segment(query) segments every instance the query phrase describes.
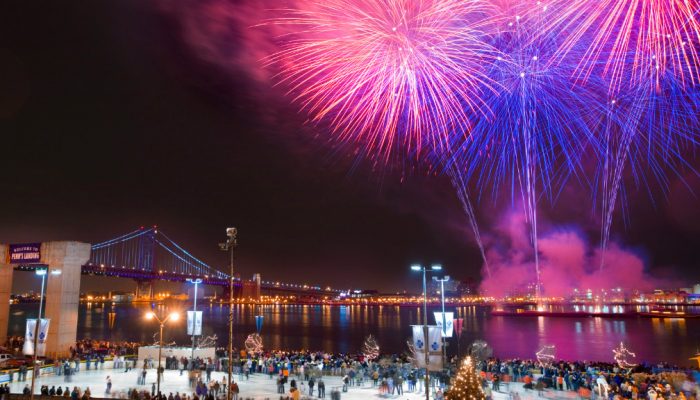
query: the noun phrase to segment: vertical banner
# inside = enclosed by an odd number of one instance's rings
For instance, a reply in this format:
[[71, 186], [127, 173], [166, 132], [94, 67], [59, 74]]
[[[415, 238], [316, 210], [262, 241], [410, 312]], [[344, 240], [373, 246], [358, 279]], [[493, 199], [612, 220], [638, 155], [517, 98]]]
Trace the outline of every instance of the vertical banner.
[[[36, 319], [27, 319], [26, 324], [25, 339], [23, 347], [23, 353], [26, 355], [34, 355], [34, 336], [36, 328]], [[50, 323], [50, 319], [41, 319], [39, 326], [37, 346], [37, 356], [45, 356], [46, 341]]]
[[187, 311], [187, 334], [191, 336], [198, 336], [202, 334], [202, 311]]
[[453, 323], [454, 329], [456, 332], [459, 338], [461, 338], [462, 331], [463, 329], [463, 325], [464, 319], [462, 318], [456, 318], [458, 319], [454, 319]]
[[23, 354], [28, 355], [34, 355], [34, 336], [36, 325], [36, 319], [26, 319], [26, 325], [25, 338], [23, 348]]
[[46, 353], [46, 343], [48, 335], [50, 320], [48, 319], [41, 319], [39, 326], [39, 333], [37, 347], [37, 355], [43, 357]]
[[442, 329], [437, 326], [429, 326], [428, 336], [429, 340], [428, 343], [429, 361], [429, 365], [428, 369], [431, 371], [439, 371], [443, 369], [442, 360], [443, 360], [442, 353]]
[[[445, 312], [444, 320], [443, 317], [442, 312], [434, 312], [434, 316], [436, 321], [436, 325], [442, 329], [443, 333], [443, 337], [450, 338], [453, 336], [453, 330], [454, 312]], [[445, 326], [443, 329], [443, 321], [445, 322]]]
[[426, 344], [423, 326], [421, 325], [413, 325], [412, 328], [413, 338], [413, 342], [416, 352], [416, 363], [418, 368], [425, 368], [425, 353], [427, 348], [429, 361], [428, 369], [432, 371], [437, 371], [442, 369], [442, 334], [441, 329], [437, 326], [428, 326], [428, 340]]
[[423, 327], [422, 325], [412, 325], [413, 341], [413, 345], [417, 352], [423, 353], [425, 350], [425, 341]]

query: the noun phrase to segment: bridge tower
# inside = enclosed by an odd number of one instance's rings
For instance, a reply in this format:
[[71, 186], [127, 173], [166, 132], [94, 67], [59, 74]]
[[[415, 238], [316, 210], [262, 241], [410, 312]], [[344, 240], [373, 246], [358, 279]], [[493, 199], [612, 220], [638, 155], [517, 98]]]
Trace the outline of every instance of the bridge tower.
[[[35, 264], [48, 266], [49, 271], [61, 271], [58, 275], [50, 273], [46, 275], [47, 282], [45, 295], [46, 297], [44, 317], [51, 320], [46, 343], [46, 355], [50, 357], [59, 357], [69, 355], [70, 349], [76, 342], [81, 271], [81, 266], [90, 259], [91, 244], [71, 241], [41, 242], [40, 249], [40, 260]], [[0, 342], [5, 342], [7, 335], [7, 330], [9, 319], [9, 299], [12, 288], [12, 279], [15, 265], [9, 262], [9, 246], [0, 244]]]
[[[137, 269], [157, 273], [156, 258], [156, 238], [157, 230], [154, 228], [138, 238], [137, 250], [138, 256], [136, 264]], [[154, 287], [154, 281], [151, 279], [147, 280], [143, 279], [135, 279], [136, 285], [135, 297], [137, 299], [146, 297], [150, 300], [154, 299], [155, 292]]]

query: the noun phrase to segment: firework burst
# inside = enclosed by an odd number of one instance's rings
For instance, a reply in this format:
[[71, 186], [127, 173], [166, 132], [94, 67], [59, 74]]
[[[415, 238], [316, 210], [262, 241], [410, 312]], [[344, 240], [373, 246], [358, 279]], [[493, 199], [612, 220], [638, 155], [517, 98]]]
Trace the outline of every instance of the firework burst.
[[553, 197], [566, 179], [579, 170], [580, 158], [585, 147], [595, 139], [590, 130], [585, 110], [597, 98], [585, 88], [575, 86], [571, 74], [573, 66], [562, 63], [549, 63], [557, 46], [556, 35], [541, 36], [541, 27], [549, 16], [546, 9], [540, 8], [526, 15], [512, 14], [496, 37], [495, 46], [504, 56], [497, 59], [489, 74], [502, 90], [488, 99], [488, 107], [493, 113], [493, 118], [476, 120], [472, 133], [467, 139], [452, 146], [457, 149], [451, 162], [461, 166], [470, 177], [474, 177], [481, 190], [491, 187], [495, 198], [504, 184], [510, 184], [511, 193], [519, 193], [531, 228], [531, 240], [534, 250], [535, 262], [539, 291], [539, 270], [537, 236], [537, 209], [541, 193]]
[[561, 47], [560, 56], [567, 57], [571, 48], [584, 44], [588, 48], [580, 58], [576, 77], [586, 80], [594, 73], [599, 73], [609, 79], [609, 88], [614, 94], [626, 84], [659, 84], [659, 80], [648, 78], [671, 72], [683, 83], [697, 83], [700, 76], [700, 67], [698, 49], [700, 42], [700, 22], [697, 17], [700, 10], [700, 3], [695, 0], [555, 0], [552, 6], [558, 10], [548, 27], [567, 37]]
[[487, 2], [474, 0], [307, 0], [299, 8], [283, 11], [284, 17], [275, 19], [270, 23], [296, 26], [294, 35], [282, 37], [282, 50], [271, 58], [270, 62], [281, 67], [280, 82], [315, 122], [326, 121], [338, 142], [358, 144], [367, 157], [387, 160], [392, 153], [421, 155], [426, 145], [429, 151], [446, 148], [453, 133], [468, 134], [470, 113], [485, 113], [483, 95], [494, 89], [485, 67], [496, 52], [483, 40], [490, 25]]

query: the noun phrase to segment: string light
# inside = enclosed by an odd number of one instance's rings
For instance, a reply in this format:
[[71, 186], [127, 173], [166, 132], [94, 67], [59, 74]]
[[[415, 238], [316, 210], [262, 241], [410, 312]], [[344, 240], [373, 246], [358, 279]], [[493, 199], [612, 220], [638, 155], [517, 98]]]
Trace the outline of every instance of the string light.
[[633, 368], [636, 364], [630, 362], [629, 359], [631, 358], [635, 358], [636, 354], [630, 351], [625, 347], [623, 342], [620, 342], [619, 346], [613, 350], [614, 359], [620, 368]]
[[457, 374], [452, 383], [452, 387], [445, 393], [445, 400], [485, 400], [486, 397], [482, 387], [480, 379], [476, 373], [471, 357], [467, 356], [463, 361]]

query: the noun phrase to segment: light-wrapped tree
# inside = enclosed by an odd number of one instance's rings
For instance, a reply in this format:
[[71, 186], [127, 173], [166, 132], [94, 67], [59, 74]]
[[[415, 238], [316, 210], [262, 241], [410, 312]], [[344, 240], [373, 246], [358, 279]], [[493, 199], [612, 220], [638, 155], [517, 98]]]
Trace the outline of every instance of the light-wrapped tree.
[[362, 352], [364, 356], [367, 361], [373, 361], [378, 357], [380, 353], [380, 349], [379, 345], [374, 336], [370, 334], [366, 338], [363, 344]]
[[485, 400], [486, 398], [481, 383], [480, 379], [475, 370], [471, 357], [467, 356], [462, 362], [459, 370], [452, 382], [452, 386], [445, 394], [445, 398], [448, 400]]

